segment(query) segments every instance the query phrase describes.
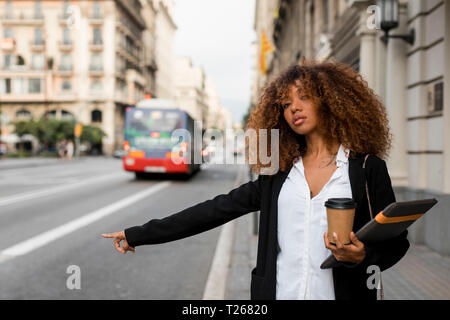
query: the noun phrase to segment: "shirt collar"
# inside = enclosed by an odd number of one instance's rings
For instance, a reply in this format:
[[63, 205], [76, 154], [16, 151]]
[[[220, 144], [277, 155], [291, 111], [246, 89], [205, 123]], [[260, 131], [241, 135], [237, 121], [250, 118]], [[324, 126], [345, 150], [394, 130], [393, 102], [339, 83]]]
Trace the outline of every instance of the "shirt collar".
[[[336, 158], [336, 164], [339, 168], [340, 167], [345, 163], [348, 163], [348, 159], [350, 151], [350, 150], [346, 148], [341, 144], [338, 151]], [[300, 168], [300, 162], [302, 161], [301, 156], [295, 164], [295, 166]]]
[[349, 149], [346, 148], [341, 144], [337, 154], [336, 161], [337, 166], [341, 166], [344, 163], [348, 163], [349, 151], [350, 153]]

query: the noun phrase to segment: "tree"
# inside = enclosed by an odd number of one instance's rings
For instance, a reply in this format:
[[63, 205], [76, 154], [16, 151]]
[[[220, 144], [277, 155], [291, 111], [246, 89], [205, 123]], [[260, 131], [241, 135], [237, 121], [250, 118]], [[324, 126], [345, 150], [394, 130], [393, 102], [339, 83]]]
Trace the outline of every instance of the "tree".
[[[32, 119], [28, 121], [19, 121], [14, 123], [15, 129], [15, 133], [20, 137], [26, 134], [30, 134], [36, 137], [45, 150], [49, 151], [55, 147], [57, 143], [63, 139], [71, 140], [75, 140], [74, 132], [75, 124], [76, 124], [75, 120], [65, 120], [51, 119], [43, 117], [36, 121]], [[90, 147], [101, 144], [102, 138], [106, 135], [103, 130], [94, 126], [87, 125], [82, 128], [84, 129], [80, 138], [80, 142], [89, 144]]]

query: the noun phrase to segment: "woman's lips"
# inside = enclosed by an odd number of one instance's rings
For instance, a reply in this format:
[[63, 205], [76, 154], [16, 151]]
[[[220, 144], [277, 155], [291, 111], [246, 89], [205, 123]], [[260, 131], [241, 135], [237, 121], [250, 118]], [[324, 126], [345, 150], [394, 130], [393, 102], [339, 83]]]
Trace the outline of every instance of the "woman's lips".
[[307, 118], [300, 118], [294, 121], [294, 125], [298, 125], [302, 124], [305, 120]]

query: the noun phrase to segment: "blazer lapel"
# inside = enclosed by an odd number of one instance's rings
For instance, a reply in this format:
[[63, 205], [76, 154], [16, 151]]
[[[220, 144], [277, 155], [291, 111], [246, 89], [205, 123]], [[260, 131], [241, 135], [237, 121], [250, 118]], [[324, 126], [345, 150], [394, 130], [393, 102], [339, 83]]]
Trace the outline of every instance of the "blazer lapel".
[[349, 158], [349, 175], [350, 183], [352, 191], [353, 198], [359, 208], [362, 203], [362, 199], [364, 194], [363, 192], [365, 189], [364, 169], [362, 167], [363, 160], [360, 156], [356, 158]]

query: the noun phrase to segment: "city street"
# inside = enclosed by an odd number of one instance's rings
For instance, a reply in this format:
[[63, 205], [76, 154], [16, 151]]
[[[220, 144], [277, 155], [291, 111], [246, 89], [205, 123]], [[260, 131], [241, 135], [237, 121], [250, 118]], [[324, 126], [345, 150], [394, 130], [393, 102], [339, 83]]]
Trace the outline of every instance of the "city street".
[[[119, 231], [131, 226], [143, 224], [152, 218], [160, 218], [176, 212], [186, 207], [230, 190], [236, 178], [237, 166], [227, 165], [208, 165], [189, 180], [178, 179], [164, 180], [135, 180], [134, 174], [123, 171], [121, 160], [103, 157], [38, 164], [32, 167], [0, 169], [0, 299], [201, 299], [208, 276], [220, 231], [220, 227], [183, 240], [158, 245], [137, 247], [135, 254], [129, 253], [123, 255], [115, 250], [111, 239], [103, 239], [100, 234]], [[82, 288], [69, 290], [66, 283], [71, 274], [66, 271], [71, 264], [79, 267]]]

